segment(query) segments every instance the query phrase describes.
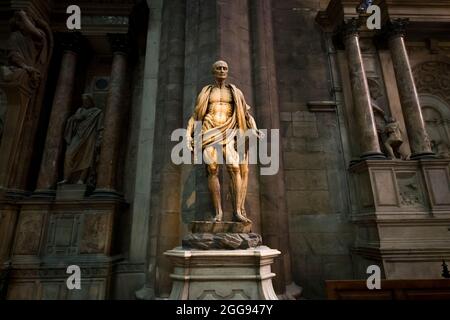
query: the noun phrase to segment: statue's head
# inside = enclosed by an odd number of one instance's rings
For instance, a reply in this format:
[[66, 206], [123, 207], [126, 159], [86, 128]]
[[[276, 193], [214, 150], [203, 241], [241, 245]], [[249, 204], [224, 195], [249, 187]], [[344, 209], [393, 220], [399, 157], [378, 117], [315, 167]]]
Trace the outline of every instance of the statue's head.
[[83, 108], [89, 109], [95, 106], [94, 100], [92, 96], [93, 95], [87, 94], [83, 94], [82, 97], [82, 102]]
[[397, 122], [396, 118], [391, 116], [387, 118], [387, 123], [393, 123]]
[[219, 60], [220, 61], [216, 61], [212, 66], [212, 72], [216, 79], [222, 81], [226, 79], [228, 75], [228, 65], [225, 61]]
[[27, 16], [26, 12], [22, 10], [18, 10], [20, 11], [16, 11], [10, 21], [10, 25], [11, 31], [20, 31], [24, 32], [26, 30], [25, 23]]

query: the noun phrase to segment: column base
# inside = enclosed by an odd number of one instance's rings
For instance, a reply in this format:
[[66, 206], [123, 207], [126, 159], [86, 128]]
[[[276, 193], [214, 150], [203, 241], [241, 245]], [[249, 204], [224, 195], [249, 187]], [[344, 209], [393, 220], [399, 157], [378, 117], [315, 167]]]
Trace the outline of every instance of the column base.
[[233, 300], [237, 299], [244, 300], [278, 300], [272, 285], [272, 278], [276, 276], [271, 271], [270, 266], [275, 258], [280, 255], [280, 251], [263, 246], [245, 250], [187, 250], [179, 247], [164, 253], [172, 262], [174, 266], [174, 271], [171, 275], [173, 282], [172, 291], [169, 300]]
[[387, 158], [383, 153], [377, 152], [368, 152], [360, 155], [360, 158], [355, 158], [350, 161], [349, 167], [352, 167], [366, 160], [387, 160]]
[[386, 156], [383, 153], [379, 152], [368, 152], [361, 154], [360, 157], [361, 160], [386, 160]]
[[99, 199], [123, 199], [123, 194], [116, 191], [117, 190], [109, 189], [95, 189], [95, 190], [90, 197], [90, 198]]
[[424, 152], [420, 153], [412, 154], [410, 157], [411, 160], [428, 159], [438, 159], [438, 157], [432, 152]]
[[56, 194], [56, 191], [52, 189], [38, 189], [34, 191], [34, 192], [31, 196], [31, 198], [42, 199], [50, 199], [55, 198]]
[[4, 196], [7, 198], [15, 200], [20, 200], [29, 197], [31, 193], [29, 191], [18, 189], [6, 189]]

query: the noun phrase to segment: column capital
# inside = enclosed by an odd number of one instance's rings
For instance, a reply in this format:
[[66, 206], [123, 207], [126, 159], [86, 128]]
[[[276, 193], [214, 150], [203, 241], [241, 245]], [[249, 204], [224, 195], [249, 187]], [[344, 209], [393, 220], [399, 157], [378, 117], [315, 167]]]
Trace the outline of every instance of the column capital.
[[79, 53], [81, 52], [85, 44], [83, 35], [79, 32], [65, 32], [59, 34], [61, 47], [62, 47], [64, 51], [70, 51], [78, 54]]
[[340, 29], [341, 36], [345, 39], [346, 37], [353, 36], [358, 36], [359, 34], [359, 29], [361, 25], [361, 21], [357, 18], [351, 18], [343, 23]]
[[395, 37], [405, 37], [406, 35], [406, 28], [409, 23], [409, 19], [407, 18], [400, 18], [396, 19], [390, 20], [386, 27], [386, 32], [388, 40], [389, 39]]
[[108, 34], [108, 38], [111, 48], [113, 54], [128, 54], [129, 52], [130, 46], [130, 42], [128, 34]]

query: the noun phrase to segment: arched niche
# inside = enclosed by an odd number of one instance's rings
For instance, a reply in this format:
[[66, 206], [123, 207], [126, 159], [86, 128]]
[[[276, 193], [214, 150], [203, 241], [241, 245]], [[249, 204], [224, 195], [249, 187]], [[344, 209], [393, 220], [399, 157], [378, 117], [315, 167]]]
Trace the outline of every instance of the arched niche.
[[415, 64], [413, 68], [414, 77], [421, 104], [423, 116], [428, 134], [432, 143], [433, 150], [439, 157], [446, 158], [450, 157], [450, 70], [450, 58], [440, 55], [430, 57], [426, 60], [422, 59]]
[[424, 61], [414, 66], [413, 70], [415, 83], [419, 94], [428, 94], [440, 98], [450, 105], [450, 59], [446, 57], [442, 58], [428, 61]]
[[425, 122], [427, 131], [431, 141], [433, 150], [438, 157], [445, 158], [450, 157], [450, 105], [440, 97], [429, 94], [420, 94], [420, 99], [423, 117]]

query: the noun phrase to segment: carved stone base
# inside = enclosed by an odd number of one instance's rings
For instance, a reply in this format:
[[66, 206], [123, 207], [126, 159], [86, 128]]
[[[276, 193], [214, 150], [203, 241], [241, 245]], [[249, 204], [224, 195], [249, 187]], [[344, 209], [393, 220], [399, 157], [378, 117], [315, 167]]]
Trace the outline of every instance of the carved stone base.
[[72, 200], [83, 199], [85, 195], [87, 187], [86, 184], [62, 184], [58, 186], [56, 194], [56, 199], [59, 200]]
[[352, 259], [356, 277], [365, 277], [367, 266], [375, 263], [381, 267], [383, 275], [386, 279], [431, 279], [440, 277], [442, 260], [448, 261], [450, 257], [450, 240], [449, 236], [450, 216], [450, 181], [449, 160], [423, 160], [417, 161], [404, 161], [398, 160], [376, 161], [367, 161], [350, 168], [357, 198], [357, 211], [353, 214], [352, 219], [356, 226], [356, 240]]
[[174, 266], [174, 273], [170, 275], [174, 282], [169, 300], [232, 300], [238, 299], [243, 300], [278, 300], [272, 285], [272, 279], [275, 275], [270, 267], [275, 257], [281, 253], [277, 250], [271, 249], [265, 246], [261, 246], [253, 249], [243, 250], [212, 250], [208, 251], [196, 250], [186, 250], [179, 247], [164, 253], [171, 260]]
[[[125, 213], [126, 203], [112, 200], [93, 200], [89, 199], [63, 200], [51, 200], [28, 198], [19, 203], [18, 213], [11, 212], [7, 218], [9, 226], [17, 215], [16, 229], [12, 247], [1, 255], [8, 254], [8, 259], [11, 263], [11, 271], [8, 281], [7, 299], [108, 299], [117, 295], [112, 296], [113, 281], [117, 281], [115, 285], [123, 280], [121, 275], [130, 275], [127, 280], [132, 279], [137, 272], [143, 273], [144, 268], [119, 264], [121, 244], [122, 239], [115, 226], [123, 225], [127, 219]], [[66, 271], [69, 265], [78, 265], [81, 270], [81, 290], [69, 290], [66, 285], [66, 281], [69, 276]], [[5, 238], [0, 235], [0, 248], [4, 248], [1, 242]]]
[[217, 249], [243, 249], [254, 248], [262, 244], [262, 239], [260, 235], [253, 233], [214, 233], [216, 234], [208, 233], [195, 233], [193, 234], [189, 234], [182, 240], [182, 244], [183, 248], [190, 249], [210, 250]]
[[252, 224], [250, 223], [245, 224], [240, 222], [222, 222], [200, 221], [193, 221], [190, 225], [190, 229], [192, 233], [213, 233], [211, 234], [220, 233], [251, 233]]

